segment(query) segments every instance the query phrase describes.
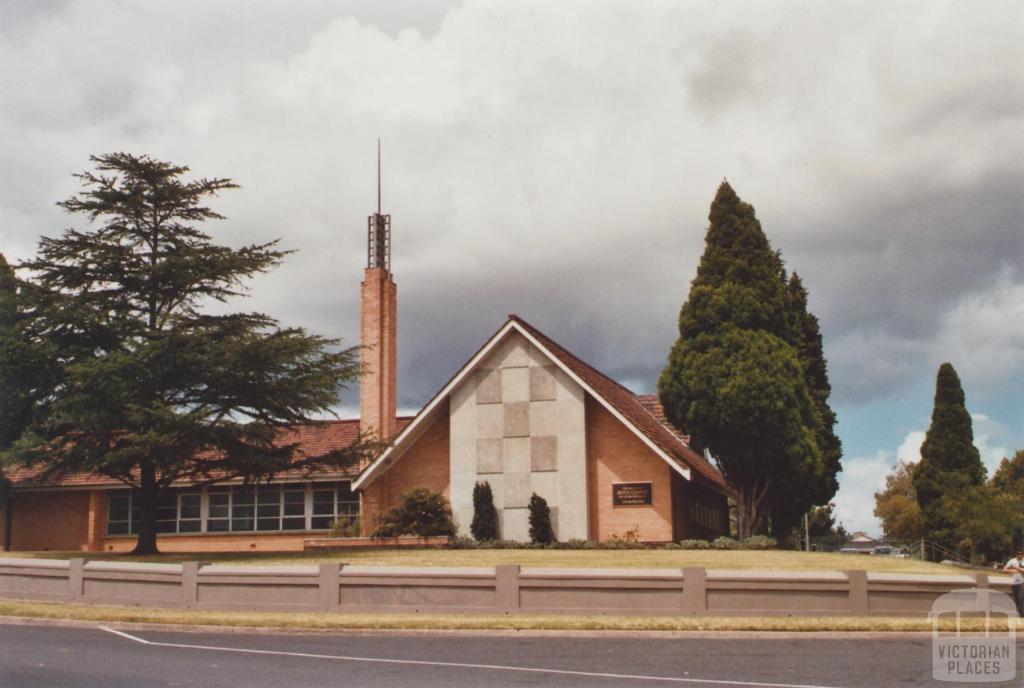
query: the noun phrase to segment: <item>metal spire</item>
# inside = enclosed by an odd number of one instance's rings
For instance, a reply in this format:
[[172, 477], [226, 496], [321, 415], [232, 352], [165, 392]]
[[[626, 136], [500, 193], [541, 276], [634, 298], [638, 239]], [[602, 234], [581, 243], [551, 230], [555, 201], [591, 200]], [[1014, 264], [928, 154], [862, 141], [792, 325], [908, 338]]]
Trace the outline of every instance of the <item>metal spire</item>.
[[368, 218], [368, 268], [381, 268], [386, 271], [390, 271], [390, 215], [382, 215], [382, 192], [381, 173], [382, 169], [381, 154], [381, 140], [378, 136], [377, 161], [378, 165], [377, 174], [377, 197], [377, 211]]

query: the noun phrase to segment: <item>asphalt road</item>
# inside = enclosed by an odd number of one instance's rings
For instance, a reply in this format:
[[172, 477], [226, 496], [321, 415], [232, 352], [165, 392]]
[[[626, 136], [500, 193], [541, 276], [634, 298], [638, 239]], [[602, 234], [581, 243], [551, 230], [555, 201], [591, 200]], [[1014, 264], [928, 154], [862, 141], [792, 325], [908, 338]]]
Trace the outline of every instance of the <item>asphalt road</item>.
[[[736, 638], [633, 638], [399, 635], [258, 635], [133, 631], [121, 635], [101, 629], [0, 625], [0, 686], [22, 688], [69, 686], [77, 688], [168, 687], [293, 688], [303, 687], [438, 688], [506, 686], [628, 688], [644, 686], [757, 686], [833, 688], [936, 685], [931, 672], [931, 640], [927, 637], [895, 637], [880, 639], [800, 638], [796, 639]], [[1022, 685], [1024, 648], [1018, 643], [1017, 681], [990, 685]]]

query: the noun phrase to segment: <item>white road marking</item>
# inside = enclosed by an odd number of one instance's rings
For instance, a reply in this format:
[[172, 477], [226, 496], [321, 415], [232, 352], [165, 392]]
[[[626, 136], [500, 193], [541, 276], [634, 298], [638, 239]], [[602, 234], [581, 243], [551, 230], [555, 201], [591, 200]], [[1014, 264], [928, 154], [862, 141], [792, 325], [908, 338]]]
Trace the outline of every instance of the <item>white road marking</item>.
[[151, 644], [149, 641], [112, 628], [100, 626], [99, 629], [142, 644]]
[[609, 673], [529, 667], [468, 663], [331, 655], [297, 652], [212, 646], [151, 641], [101, 625], [99, 629], [138, 643], [158, 647], [280, 656], [372, 663], [448, 667], [558, 675], [565, 675], [598, 678], [623, 679], [710, 685], [747, 686], [754, 688], [835, 688], [837, 687], [809, 684], [796, 684], [674, 677]]

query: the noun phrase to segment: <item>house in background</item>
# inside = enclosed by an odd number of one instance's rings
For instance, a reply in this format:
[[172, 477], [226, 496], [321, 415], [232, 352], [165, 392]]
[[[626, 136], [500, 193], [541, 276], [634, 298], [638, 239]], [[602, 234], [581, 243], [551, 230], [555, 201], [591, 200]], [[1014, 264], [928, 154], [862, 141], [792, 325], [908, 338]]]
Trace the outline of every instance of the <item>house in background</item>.
[[[534, 492], [548, 500], [556, 537], [561, 540], [625, 537], [653, 543], [728, 534], [727, 485], [720, 472], [666, 422], [657, 397], [637, 395], [584, 362], [514, 314], [483, 345], [414, 418], [396, 416], [397, 291], [390, 266], [390, 217], [377, 212], [369, 217], [368, 258], [361, 289], [361, 336], [364, 370], [360, 383], [360, 418], [282, 429], [279, 442], [299, 444], [299, 451], [312, 455], [347, 447], [362, 430], [393, 441], [373, 464], [311, 476], [297, 472], [279, 474], [271, 484], [248, 485], [235, 482], [201, 488], [182, 483], [166, 493], [158, 506], [159, 547], [164, 551], [301, 551], [305, 539], [321, 536], [335, 521], [358, 519], [364, 534], [370, 534], [379, 513], [397, 504], [403, 491], [422, 486], [443, 493], [450, 501], [460, 534], [469, 535], [474, 483], [486, 480], [493, 488], [501, 538], [528, 541], [528, 502]], [[16, 470], [10, 476], [13, 486], [0, 523], [0, 541], [7, 550], [129, 551], [134, 545], [139, 513], [131, 491], [116, 481], [98, 475], [70, 475], [45, 485], [35, 483], [32, 471]]]
[[847, 543], [843, 545], [841, 551], [845, 553], [858, 553], [869, 554], [873, 553], [875, 547], [881, 544], [879, 540], [874, 539], [862, 531], [858, 531], [853, 533]]

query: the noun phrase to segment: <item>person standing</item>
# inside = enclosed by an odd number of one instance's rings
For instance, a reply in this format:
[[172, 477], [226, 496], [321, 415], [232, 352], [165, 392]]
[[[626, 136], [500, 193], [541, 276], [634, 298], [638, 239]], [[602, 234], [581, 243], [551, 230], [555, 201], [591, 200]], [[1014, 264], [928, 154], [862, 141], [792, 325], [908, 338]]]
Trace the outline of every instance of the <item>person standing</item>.
[[1018, 549], [1013, 558], [1011, 558], [1003, 568], [1003, 572], [1012, 574], [1012, 591], [1014, 600], [1019, 614], [1024, 618], [1024, 549]]

